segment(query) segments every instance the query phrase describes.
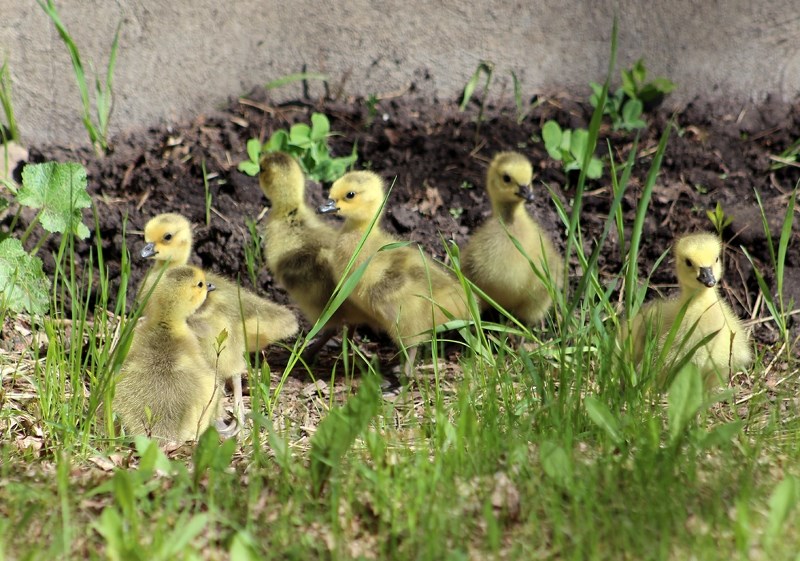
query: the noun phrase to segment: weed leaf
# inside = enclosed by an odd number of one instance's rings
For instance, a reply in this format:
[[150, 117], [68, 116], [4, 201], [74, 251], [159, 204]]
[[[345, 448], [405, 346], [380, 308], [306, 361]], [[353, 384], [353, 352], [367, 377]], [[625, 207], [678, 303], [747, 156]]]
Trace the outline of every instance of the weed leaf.
[[65, 233], [70, 231], [80, 239], [86, 239], [89, 235], [89, 230], [83, 222], [82, 209], [91, 207], [91, 199], [87, 192], [87, 177], [85, 168], [77, 163], [67, 163], [48, 162], [40, 164], [27, 165], [22, 172], [23, 184], [18, 193], [18, 203], [36, 209], [42, 209], [40, 218], [42, 226], [49, 232]]
[[556, 482], [563, 487], [568, 487], [572, 479], [572, 463], [567, 453], [563, 447], [554, 442], [548, 441], [543, 441], [540, 446], [540, 462], [545, 473]]
[[603, 403], [593, 396], [587, 396], [584, 401], [587, 413], [592, 421], [600, 428], [603, 429], [615, 444], [619, 444], [623, 440], [620, 431], [618, 422], [605, 403]]
[[800, 498], [800, 491], [797, 478], [788, 475], [782, 482], [777, 485], [769, 499], [769, 511], [766, 532], [766, 540], [767, 544], [771, 544], [780, 534], [786, 521]]
[[48, 307], [48, 293], [50, 289], [50, 281], [45, 275], [42, 268], [42, 261], [37, 257], [29, 255], [24, 249], [20, 241], [14, 238], [8, 238], [0, 242], [0, 292], [1, 296], [0, 307], [8, 308], [17, 312], [27, 311], [34, 314], [44, 314]]
[[701, 376], [697, 367], [692, 363], [687, 363], [676, 376], [669, 389], [668, 396], [668, 415], [671, 444], [677, 442], [684, 430], [697, 413], [703, 401], [703, 388]]

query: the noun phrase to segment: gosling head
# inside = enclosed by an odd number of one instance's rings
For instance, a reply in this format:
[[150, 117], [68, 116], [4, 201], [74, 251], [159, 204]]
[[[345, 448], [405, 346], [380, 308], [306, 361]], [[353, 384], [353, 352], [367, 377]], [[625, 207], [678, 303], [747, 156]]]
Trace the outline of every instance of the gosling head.
[[192, 266], [178, 266], [166, 270], [153, 292], [148, 307], [155, 305], [155, 309], [163, 315], [167, 315], [176, 318], [187, 318], [192, 314], [204, 303], [209, 292], [215, 290], [215, 286], [206, 281], [205, 273], [199, 268]]
[[170, 261], [176, 264], [185, 264], [188, 260], [191, 251], [192, 241], [191, 225], [187, 219], [181, 215], [174, 213], [164, 213], [153, 218], [145, 225], [144, 234], [146, 244], [141, 251], [141, 258], [151, 258], [161, 261]]
[[487, 171], [487, 191], [492, 202], [496, 204], [513, 204], [533, 200], [533, 192], [531, 187], [532, 177], [532, 166], [527, 157], [516, 152], [501, 152], [494, 157]]
[[354, 171], [344, 175], [333, 184], [330, 191], [328, 200], [318, 208], [318, 212], [323, 214], [332, 213], [337, 213], [344, 217], [349, 224], [357, 226], [369, 224], [379, 210], [384, 198], [384, 187], [383, 180], [376, 174], [370, 171]]
[[274, 205], [283, 202], [298, 204], [304, 199], [305, 178], [299, 165], [293, 157], [283, 152], [269, 152], [263, 154], [260, 159], [259, 185], [263, 193]]
[[720, 280], [722, 273], [721, 257], [722, 245], [720, 240], [716, 235], [709, 233], [697, 233], [686, 235], [680, 238], [675, 245], [675, 256], [678, 281], [681, 287], [696, 289], [701, 288], [714, 288]]

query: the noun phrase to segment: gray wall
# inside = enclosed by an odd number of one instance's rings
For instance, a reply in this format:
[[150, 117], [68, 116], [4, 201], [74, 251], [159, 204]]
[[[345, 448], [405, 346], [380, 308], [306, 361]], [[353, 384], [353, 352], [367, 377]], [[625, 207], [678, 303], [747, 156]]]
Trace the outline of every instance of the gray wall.
[[[130, 0], [104, 1], [55, 0], [63, 19], [87, 61], [103, 72], [117, 21], [124, 20], [115, 79], [116, 100], [111, 133], [184, 118], [224, 103], [228, 96], [243, 93], [254, 86], [302, 69], [325, 72], [337, 83], [346, 75], [345, 94], [398, 93], [414, 83], [421, 96], [454, 99], [482, 58], [495, 62], [497, 79], [492, 93], [510, 95], [507, 76], [513, 69], [521, 79], [526, 93], [567, 91], [582, 96], [588, 95], [588, 82], [601, 80], [606, 70], [613, 14], [619, 13], [620, 63], [626, 66], [642, 55], [653, 74], [668, 76], [680, 85], [671, 98], [675, 104], [698, 96], [756, 102], [769, 94], [794, 100], [800, 87], [800, 22], [796, 0], [662, 0], [588, 0], [489, 2], [356, 0], [347, 2], [252, 0]], [[80, 119], [80, 103], [67, 50], [36, 0], [0, 0], [0, 54], [9, 56], [17, 117], [26, 143], [87, 144]], [[282, 95], [297, 95], [290, 87]]]

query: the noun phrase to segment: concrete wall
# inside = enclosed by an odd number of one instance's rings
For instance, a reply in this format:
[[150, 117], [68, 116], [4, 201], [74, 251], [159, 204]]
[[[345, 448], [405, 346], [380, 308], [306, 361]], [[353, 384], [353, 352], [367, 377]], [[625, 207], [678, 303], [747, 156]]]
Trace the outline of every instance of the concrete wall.
[[[116, 99], [111, 132], [183, 118], [208, 109], [259, 84], [306, 68], [327, 73], [335, 83], [347, 75], [345, 93], [362, 95], [400, 91], [413, 84], [422, 96], [455, 99], [481, 59], [494, 61], [499, 79], [494, 88], [498, 95], [511, 69], [517, 72], [527, 93], [563, 90], [588, 96], [587, 82], [601, 80], [606, 70], [613, 14], [619, 13], [620, 64], [626, 66], [641, 56], [653, 74], [668, 76], [680, 85], [670, 99], [679, 102], [699, 96], [758, 101], [770, 94], [793, 100], [800, 89], [800, 24], [796, 0], [668, 0], [657, 2], [642, 0], [537, 0], [501, 2], [355, 0], [342, 2], [255, 0], [115, 0], [56, 0], [56, 5], [87, 62], [103, 72], [117, 21], [123, 22], [115, 82]], [[86, 144], [86, 136], [80, 121], [80, 101], [67, 51], [41, 7], [33, 0], [0, 0], [0, 55], [8, 55], [12, 75], [14, 103], [24, 140], [29, 143]], [[284, 95], [297, 95], [290, 88]]]

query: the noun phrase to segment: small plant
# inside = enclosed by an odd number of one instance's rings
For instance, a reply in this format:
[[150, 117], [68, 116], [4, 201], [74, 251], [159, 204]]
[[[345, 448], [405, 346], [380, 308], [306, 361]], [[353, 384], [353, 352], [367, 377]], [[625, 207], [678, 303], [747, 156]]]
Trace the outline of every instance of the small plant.
[[621, 71], [622, 84], [622, 88], [626, 95], [631, 99], [639, 99], [643, 104], [645, 110], [651, 109], [659, 104], [667, 94], [671, 93], [675, 89], [676, 85], [666, 77], [657, 77], [648, 82], [647, 79], [647, 73], [643, 59], [638, 59], [630, 69]]
[[244, 221], [250, 235], [249, 243], [246, 243], [244, 247], [245, 253], [245, 259], [247, 272], [253, 286], [258, 286], [257, 279], [257, 272], [263, 265], [263, 252], [262, 254], [263, 241], [262, 237], [258, 229], [257, 224], [254, 220], [248, 218]]
[[[644, 112], [658, 105], [666, 95], [675, 89], [675, 84], [668, 79], [660, 76], [647, 83], [647, 73], [643, 59], [639, 59], [629, 70], [621, 70], [622, 86], [607, 98], [603, 112], [610, 117], [614, 130], [633, 130], [646, 127], [646, 123], [641, 117]], [[593, 92], [589, 100], [593, 107], [597, 107], [602, 89], [602, 84], [590, 83]]]
[[210, 215], [212, 203], [212, 197], [209, 186], [209, 179], [204, 158], [201, 162], [201, 168], [203, 180], [204, 192], [205, 216], [206, 226], [210, 225]]
[[48, 162], [24, 167], [22, 187], [14, 194], [19, 207], [10, 227], [12, 231], [23, 205], [39, 211], [19, 240], [6, 234], [0, 243], [0, 308], [42, 314], [47, 310], [49, 297], [50, 283], [42, 269], [42, 261], [35, 255], [49, 236], [44, 235], [30, 253], [23, 246], [38, 223], [48, 232], [70, 233], [83, 240], [89, 236], [89, 231], [82, 219], [82, 209], [87, 208], [92, 204], [86, 189], [87, 181], [85, 169], [80, 164]]
[[541, 99], [536, 99], [526, 105], [522, 97], [522, 90], [521, 83], [514, 71], [511, 71], [514, 92], [514, 96], [517, 113], [517, 124], [521, 124], [528, 115], [530, 111], [542, 103]]
[[790, 166], [800, 167], [800, 163], [797, 162], [800, 160], [800, 138], [799, 138], [778, 155], [769, 155], [773, 162], [770, 166], [770, 170], [773, 171], [781, 169]]
[[733, 216], [727, 215], [722, 208], [720, 203], [718, 201], [715, 208], [713, 211], [706, 211], [707, 216], [712, 223], [718, 235], [721, 237], [723, 232], [733, 221]]
[[6, 144], [10, 141], [19, 141], [19, 131], [16, 122], [11, 99], [11, 82], [7, 59], [0, 68], [0, 105], [2, 106], [6, 121], [6, 125], [5, 129], [0, 123], [0, 129], [2, 129], [2, 144]]
[[285, 152], [297, 158], [302, 170], [314, 180], [322, 182], [331, 182], [341, 177], [358, 158], [355, 144], [352, 152], [349, 156], [336, 158], [331, 157], [327, 139], [335, 133], [331, 133], [329, 119], [322, 113], [312, 113], [310, 126], [304, 123], [299, 123], [292, 126], [289, 131], [282, 129], [276, 131], [263, 146], [257, 138], [251, 138], [247, 143], [247, 151], [249, 159], [239, 163], [238, 170], [251, 176], [256, 176], [260, 170], [259, 161], [262, 152]]
[[53, 0], [37, 0], [40, 6], [50, 18], [69, 52], [72, 61], [74, 73], [80, 92], [83, 110], [82, 119], [96, 153], [101, 156], [108, 151], [108, 129], [113, 103], [113, 76], [115, 68], [121, 22], [117, 27], [112, 43], [105, 78], [102, 82], [99, 76], [95, 76], [95, 102], [96, 118], [93, 118], [89, 90], [90, 89], [78, 48], [65, 26], [62, 22]]
[[365, 125], [367, 127], [371, 126], [378, 114], [377, 105], [379, 101], [378, 97], [375, 93], [371, 93], [364, 102], [366, 106], [367, 110], [367, 115]]
[[[557, 122], [551, 120], [546, 122], [542, 128], [542, 136], [548, 153], [553, 159], [563, 162], [565, 172], [581, 169], [586, 158], [588, 145], [588, 131], [584, 129], [562, 129]], [[591, 179], [599, 179], [603, 172], [603, 163], [597, 158], [591, 155], [586, 171], [586, 176]]]
[[476, 119], [477, 124], [476, 135], [478, 134], [483, 120], [483, 116], [488, 96], [489, 89], [493, 75], [494, 63], [486, 61], [480, 61], [475, 71], [465, 86], [463, 93], [462, 100], [459, 107], [460, 111], [464, 111], [472, 98], [481, 76], [485, 74], [485, 81], [483, 86], [483, 90], [480, 102], [480, 107], [478, 115]]

